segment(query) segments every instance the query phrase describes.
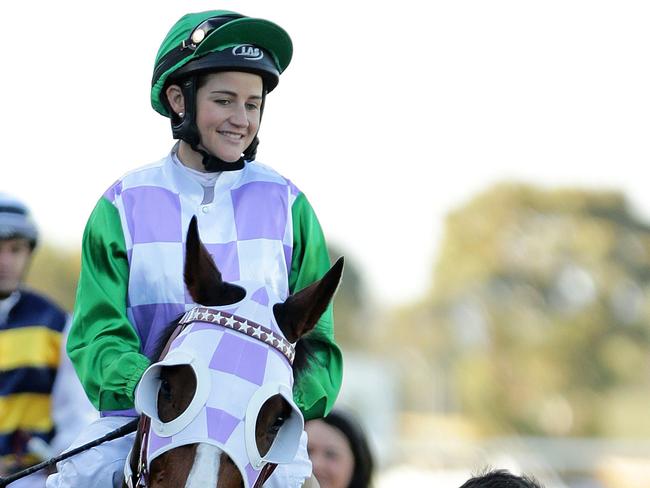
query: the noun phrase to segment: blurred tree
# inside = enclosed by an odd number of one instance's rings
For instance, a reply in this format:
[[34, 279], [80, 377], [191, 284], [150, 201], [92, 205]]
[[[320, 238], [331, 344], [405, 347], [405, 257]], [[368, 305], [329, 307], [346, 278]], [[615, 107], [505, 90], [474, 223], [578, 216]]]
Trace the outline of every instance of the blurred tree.
[[80, 267], [80, 252], [76, 250], [41, 243], [37, 248], [27, 277], [26, 284], [51, 298], [67, 311], [71, 311], [74, 303]]
[[352, 258], [335, 245], [330, 245], [329, 252], [331, 263], [335, 262], [341, 256], [345, 256], [345, 266], [342, 281], [334, 300], [335, 332], [337, 341], [344, 349], [362, 349], [368, 345], [364, 340], [369, 325], [366, 319], [366, 291], [360, 274]]
[[[429, 353], [432, 371], [441, 371], [451, 379], [438, 394], [437, 405], [469, 413], [487, 432], [515, 431], [540, 435], [650, 435], [650, 422], [644, 416], [627, 416], [622, 412], [643, 412], [650, 402], [650, 227], [632, 214], [624, 197], [620, 193], [574, 190], [549, 191], [529, 186], [504, 184], [492, 188], [449, 216], [434, 276], [434, 285], [425, 303], [412, 308], [409, 315], [422, 317], [412, 344]], [[403, 329], [414, 326], [412, 322], [399, 325]], [[423, 333], [425, 327], [434, 332]]]

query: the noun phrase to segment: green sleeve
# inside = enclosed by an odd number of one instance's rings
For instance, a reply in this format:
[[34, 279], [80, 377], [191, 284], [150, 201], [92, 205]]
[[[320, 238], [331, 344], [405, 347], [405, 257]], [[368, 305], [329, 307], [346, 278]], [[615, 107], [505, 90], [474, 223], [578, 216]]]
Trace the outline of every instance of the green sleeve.
[[[306, 420], [323, 417], [330, 411], [336, 399], [341, 386], [343, 365], [341, 352], [334, 339], [333, 308], [331, 303], [318, 322], [314, 330], [305, 337], [309, 344], [313, 357], [306, 373], [298, 377], [294, 389], [294, 399], [304, 415]], [[290, 292], [293, 293], [302, 289], [323, 277], [330, 267], [328, 252], [323, 232], [312, 208], [305, 196], [300, 193], [292, 207], [293, 231], [293, 247], [292, 262], [289, 279]]]
[[129, 270], [125, 243], [118, 210], [106, 199], [101, 198], [89, 218], [84, 233], [82, 247], [81, 268], [71, 330], [67, 342], [67, 350], [87, 395], [95, 407], [101, 410], [119, 410], [133, 408], [134, 388], [150, 362], [147, 357], [140, 353], [141, 347], [139, 336], [127, 317], [126, 304]]

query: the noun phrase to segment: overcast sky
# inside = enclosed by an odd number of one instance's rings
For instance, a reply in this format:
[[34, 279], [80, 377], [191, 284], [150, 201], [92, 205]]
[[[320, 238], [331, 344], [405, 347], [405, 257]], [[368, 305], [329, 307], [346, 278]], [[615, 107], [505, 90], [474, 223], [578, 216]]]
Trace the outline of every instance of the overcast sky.
[[650, 219], [650, 28], [650, 1], [549, 0], [350, 1], [222, 1], [176, 0], [91, 2], [87, 1], [5, 1], [1, 9], [3, 136], [4, 146], [0, 189], [19, 195], [31, 205], [45, 235], [54, 242], [78, 245], [87, 216], [103, 191], [124, 172], [164, 157], [173, 143], [167, 121], [149, 107], [149, 87], [155, 53], [168, 29], [184, 12], [223, 8], [276, 21], [290, 33], [294, 42], [294, 59], [268, 100], [260, 135], [258, 158], [291, 179], [311, 199], [327, 235], [359, 267], [375, 300], [389, 305], [414, 301], [427, 289], [446, 213], [498, 181], [513, 180], [541, 184], [624, 190], [640, 213]]

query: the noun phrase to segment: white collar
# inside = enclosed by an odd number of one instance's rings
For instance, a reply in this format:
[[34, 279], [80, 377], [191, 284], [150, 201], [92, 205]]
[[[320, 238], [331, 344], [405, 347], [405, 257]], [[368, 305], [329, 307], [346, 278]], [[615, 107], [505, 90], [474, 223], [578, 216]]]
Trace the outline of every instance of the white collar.
[[182, 163], [178, 155], [178, 144], [172, 150], [171, 157], [174, 164], [178, 166], [184, 170], [196, 181], [203, 186], [209, 186], [213, 187], [215, 183], [221, 174], [221, 172], [204, 172], [193, 169]]

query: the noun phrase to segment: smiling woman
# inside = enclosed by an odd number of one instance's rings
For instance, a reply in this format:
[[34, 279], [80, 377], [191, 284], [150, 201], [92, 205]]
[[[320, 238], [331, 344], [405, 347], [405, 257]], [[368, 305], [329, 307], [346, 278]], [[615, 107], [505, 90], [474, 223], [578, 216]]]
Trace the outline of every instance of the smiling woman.
[[[261, 116], [261, 105], [263, 98], [263, 83], [260, 76], [252, 73], [228, 72], [209, 73], [198, 78], [196, 98], [196, 124], [202, 145], [208, 153], [230, 163], [237, 161], [253, 141], [259, 128]], [[179, 157], [187, 167], [200, 171], [205, 171], [201, 155], [187, 143], [181, 140], [179, 147]], [[173, 110], [177, 113], [185, 114], [185, 101], [180, 87], [174, 84], [167, 88], [167, 96]]]
[[[171, 121], [172, 136], [178, 141], [164, 159], [129, 172], [104, 192], [88, 220], [83, 240], [81, 273], [68, 351], [88, 396], [104, 416], [76, 441], [92, 440], [135, 417], [134, 392], [154, 356], [155, 347], [168, 323], [194, 306], [194, 299], [184, 285], [185, 237], [190, 221], [195, 221], [207, 249], [218, 266], [224, 280], [235, 282], [251, 280], [266, 284], [281, 300], [319, 280], [329, 268], [327, 248], [320, 225], [306, 196], [287, 178], [255, 160], [260, 123], [267, 95], [278, 85], [280, 75], [290, 63], [294, 46], [283, 28], [271, 22], [228, 11], [208, 11], [184, 15], [172, 26], [157, 52], [150, 94], [152, 108]], [[319, 315], [309, 342], [309, 373], [300, 377], [293, 386], [294, 402], [307, 419], [326, 415], [336, 398], [342, 379], [342, 355], [334, 340], [331, 304]], [[59, 472], [48, 479], [49, 488], [76, 486], [109, 488], [120, 478], [132, 438], [126, 437], [60, 464]], [[306, 434], [300, 430], [300, 445], [293, 461], [277, 468], [265, 486], [298, 487], [312, 475], [306, 448]], [[256, 295], [255, 301], [269, 300]]]

